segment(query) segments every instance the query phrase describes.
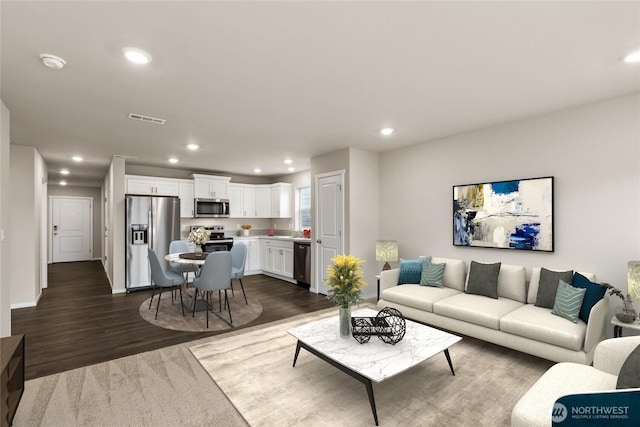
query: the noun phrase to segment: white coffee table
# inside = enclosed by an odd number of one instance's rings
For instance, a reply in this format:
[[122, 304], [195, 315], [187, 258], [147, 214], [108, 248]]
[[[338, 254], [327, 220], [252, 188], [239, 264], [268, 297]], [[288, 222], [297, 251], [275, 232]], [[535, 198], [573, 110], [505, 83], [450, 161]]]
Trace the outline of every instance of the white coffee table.
[[[337, 308], [335, 316], [287, 330], [289, 334], [298, 339], [293, 364], [294, 368], [301, 348], [303, 348], [351, 376], [365, 385], [376, 425], [378, 425], [378, 420], [373, 390], [372, 382], [381, 382], [413, 367], [439, 353], [444, 352], [452, 374], [455, 375], [448, 349], [463, 338], [408, 320], [406, 322], [406, 332], [403, 340], [393, 345], [385, 343], [373, 335], [368, 343], [360, 344], [353, 337], [341, 338], [339, 334]], [[352, 317], [375, 317], [378, 312], [370, 309], [364, 309], [352, 312]]]

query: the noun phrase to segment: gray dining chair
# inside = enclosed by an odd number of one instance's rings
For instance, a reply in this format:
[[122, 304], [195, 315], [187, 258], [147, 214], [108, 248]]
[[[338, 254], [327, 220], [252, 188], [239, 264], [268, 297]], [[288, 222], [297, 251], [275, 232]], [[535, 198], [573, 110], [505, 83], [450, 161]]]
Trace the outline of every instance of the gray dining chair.
[[150, 310], [157, 287], [160, 291], [158, 298], [155, 319], [157, 320], [158, 313], [162, 292], [166, 290], [173, 290], [178, 289], [180, 293], [180, 302], [182, 309], [183, 317], [184, 315], [184, 309], [181, 290], [184, 283], [184, 277], [180, 274], [170, 270], [166, 271], [163, 269], [157, 255], [153, 249], [148, 248], [148, 255], [151, 271], [151, 278], [153, 286], [153, 291], [149, 306]]
[[[170, 269], [175, 272], [176, 272], [185, 276], [185, 284], [188, 283], [188, 274], [193, 272], [195, 276], [199, 270], [199, 266], [194, 264], [188, 264], [175, 262], [170, 262]], [[183, 240], [175, 240], [170, 243], [169, 250], [169, 254], [182, 253], [190, 252], [189, 244]]]
[[230, 288], [231, 280], [231, 273], [232, 261], [230, 252], [223, 251], [209, 253], [198, 277], [195, 278], [193, 282], [195, 289], [193, 311], [192, 317], [195, 317], [195, 309], [197, 300], [198, 292], [202, 292], [202, 297], [207, 305], [206, 315], [207, 329], [209, 326], [209, 312], [208, 305], [213, 291], [218, 291], [219, 299], [220, 312], [222, 312], [222, 304], [221, 291], [224, 291], [225, 304], [228, 310], [229, 316], [229, 323], [232, 324], [232, 315], [226, 290]]
[[[240, 282], [246, 304], [248, 305], [248, 303], [243, 285], [242, 278], [244, 277], [245, 267], [247, 256], [247, 246], [244, 244], [234, 244], [230, 251], [232, 258], [231, 279], [238, 279]], [[231, 282], [232, 295], [234, 295], [233, 288], [233, 282]]]

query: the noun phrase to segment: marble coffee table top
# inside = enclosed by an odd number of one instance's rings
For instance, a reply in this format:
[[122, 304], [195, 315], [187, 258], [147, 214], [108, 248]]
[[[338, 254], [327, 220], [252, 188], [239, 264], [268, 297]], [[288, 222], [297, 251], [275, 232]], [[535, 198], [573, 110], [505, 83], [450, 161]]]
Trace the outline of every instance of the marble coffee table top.
[[[341, 338], [339, 334], [338, 308], [335, 316], [331, 317], [297, 327], [286, 331], [294, 337], [339, 363], [375, 382], [380, 382], [406, 370], [427, 359], [447, 349], [463, 338], [406, 319], [406, 332], [403, 340], [393, 345], [385, 343], [373, 335], [368, 343], [360, 344], [353, 337]], [[375, 317], [378, 312], [370, 309], [353, 310], [352, 317]]]

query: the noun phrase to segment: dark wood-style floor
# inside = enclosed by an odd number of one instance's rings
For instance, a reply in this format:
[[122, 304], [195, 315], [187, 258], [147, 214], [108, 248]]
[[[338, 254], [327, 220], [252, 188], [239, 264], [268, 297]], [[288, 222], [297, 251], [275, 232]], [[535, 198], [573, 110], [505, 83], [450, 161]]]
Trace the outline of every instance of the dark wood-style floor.
[[[173, 331], [151, 325], [140, 317], [138, 310], [143, 301], [150, 297], [151, 290], [142, 290], [126, 294], [113, 295], [101, 263], [97, 261], [51, 264], [48, 273], [48, 288], [44, 290], [37, 307], [12, 310], [12, 334], [26, 334], [26, 379], [31, 379], [84, 366], [223, 333], [225, 331], [216, 331], [200, 333]], [[259, 299], [263, 307], [263, 313], [254, 321], [242, 327], [248, 327], [335, 306], [322, 295], [311, 293], [306, 289], [290, 283], [260, 275], [244, 277], [243, 282], [247, 293]]]

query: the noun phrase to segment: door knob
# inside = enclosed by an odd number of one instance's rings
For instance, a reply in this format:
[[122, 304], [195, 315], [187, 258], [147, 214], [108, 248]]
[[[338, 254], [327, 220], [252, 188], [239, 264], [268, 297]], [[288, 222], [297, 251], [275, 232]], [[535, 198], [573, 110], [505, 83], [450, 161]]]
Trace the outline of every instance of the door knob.
[[321, 244], [322, 243], [321, 239], [316, 240], [317, 243]]

